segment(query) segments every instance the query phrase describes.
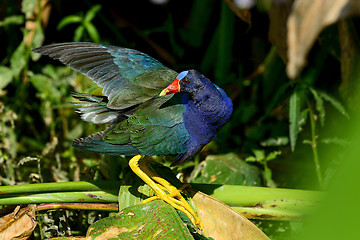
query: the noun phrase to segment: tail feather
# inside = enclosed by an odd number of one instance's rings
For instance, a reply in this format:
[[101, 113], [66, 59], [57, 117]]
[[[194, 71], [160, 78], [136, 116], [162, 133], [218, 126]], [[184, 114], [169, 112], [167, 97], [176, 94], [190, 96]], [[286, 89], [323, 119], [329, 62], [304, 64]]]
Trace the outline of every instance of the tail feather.
[[91, 122], [97, 124], [111, 123], [113, 122], [120, 121], [121, 116], [122, 116], [121, 112], [111, 109], [107, 108], [107, 97], [81, 93], [73, 93], [72, 96], [80, 101], [75, 102], [71, 102], [76, 106], [77, 112], [81, 114], [81, 118], [85, 121]]
[[106, 130], [103, 131], [99, 132], [98, 132], [87, 137], [75, 139], [72, 143], [72, 146], [82, 150], [95, 152], [105, 154], [118, 156], [121, 155], [128, 155], [130, 156], [139, 154], [139, 150], [133, 146], [129, 143], [125, 144], [113, 144], [106, 142], [102, 141], [102, 137]]

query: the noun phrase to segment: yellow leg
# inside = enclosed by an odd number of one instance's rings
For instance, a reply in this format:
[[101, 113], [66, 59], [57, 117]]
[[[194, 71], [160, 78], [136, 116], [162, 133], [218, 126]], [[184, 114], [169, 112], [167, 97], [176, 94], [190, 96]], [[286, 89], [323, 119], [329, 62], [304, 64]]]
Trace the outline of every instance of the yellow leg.
[[[169, 204], [173, 207], [185, 213], [195, 225], [202, 227], [202, 223], [195, 213], [191, 207], [181, 194], [181, 191], [188, 185], [184, 185], [181, 189], [178, 189], [172, 185], [167, 181], [149, 169], [148, 164], [148, 158], [146, 157], [142, 159], [142, 155], [136, 155], [129, 161], [129, 165], [134, 173], [144, 181], [148, 185], [152, 188], [156, 195], [147, 199], [143, 201], [143, 203], [151, 201], [157, 199], [161, 199]], [[162, 189], [164, 189], [170, 194], [168, 194]]]

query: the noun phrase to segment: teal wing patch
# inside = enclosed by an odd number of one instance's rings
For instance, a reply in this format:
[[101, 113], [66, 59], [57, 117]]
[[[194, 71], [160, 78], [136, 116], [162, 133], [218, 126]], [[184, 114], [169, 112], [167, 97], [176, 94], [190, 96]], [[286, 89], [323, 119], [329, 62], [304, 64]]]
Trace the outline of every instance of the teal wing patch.
[[[181, 97], [181, 93], [174, 97], [170, 95], [165, 97], [157, 98], [152, 101], [147, 105], [141, 105], [141, 108], [137, 109], [129, 118], [110, 129], [103, 135], [103, 141], [113, 144], [130, 144], [137, 149], [142, 154], [150, 156], [156, 155], [161, 156], [165, 155], [182, 153], [188, 148], [189, 134], [183, 122], [183, 112], [185, 111], [185, 107], [181, 104], [176, 104], [176, 98]], [[166, 103], [165, 107], [162, 106]]]

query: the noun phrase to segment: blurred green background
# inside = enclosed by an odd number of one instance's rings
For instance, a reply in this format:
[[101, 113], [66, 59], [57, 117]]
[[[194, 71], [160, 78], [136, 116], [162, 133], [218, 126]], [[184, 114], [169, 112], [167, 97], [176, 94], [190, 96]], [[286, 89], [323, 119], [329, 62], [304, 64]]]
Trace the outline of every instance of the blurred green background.
[[[359, 143], [353, 140], [354, 129], [358, 130], [354, 115], [359, 107], [358, 92], [347, 93], [344, 89], [357, 89], [358, 81], [357, 70], [346, 72], [341, 54], [346, 50], [358, 53], [358, 19], [348, 19], [341, 23], [346, 25], [348, 39], [352, 40], [355, 46], [344, 47], [341, 29], [337, 23], [323, 30], [309, 54], [307, 65], [296, 80], [287, 79], [284, 60], [279, 55], [278, 48], [269, 41], [271, 19], [270, 15], [274, 8], [270, 1], [260, 1], [250, 10], [238, 9], [232, 1], [209, 0], [181, 1], [172, 0], [160, 5], [144, 0], [125, 1], [65, 0], [42, 1], [32, 0], [15, 1], [0, 0], [0, 185], [9, 185], [42, 182], [91, 180], [118, 180], [123, 162], [117, 158], [74, 150], [71, 146], [72, 139], [86, 136], [105, 127], [81, 121], [71, 105], [71, 92], [84, 92], [94, 87], [90, 80], [55, 61], [32, 53], [31, 49], [45, 44], [74, 41], [89, 41], [137, 49], [159, 60], [165, 65], [178, 71], [195, 68], [199, 70], [227, 92], [234, 104], [234, 111], [230, 120], [220, 131], [216, 140], [208, 145], [194, 160], [177, 169], [183, 181], [243, 184], [299, 189], [322, 190], [332, 187], [336, 174], [346, 162], [353, 167], [349, 173], [349, 182], [339, 184], [342, 191], [347, 184], [359, 179], [354, 169], [358, 169], [358, 153], [348, 155]], [[224, 166], [230, 166], [224, 173], [215, 179], [205, 177]], [[350, 53], [347, 64], [357, 67], [359, 55]], [[295, 224], [287, 226], [286, 231], [296, 232], [299, 227]], [[225, 157], [224, 153], [235, 153], [234, 162]], [[340, 200], [339, 204], [355, 204], [348, 198]], [[232, 177], [227, 177], [235, 167], [236, 174]], [[208, 156], [209, 164], [203, 169], [204, 161]], [[357, 192], [356, 185], [346, 191]], [[274, 28], [280, 28], [283, 24], [279, 23]], [[243, 179], [257, 179], [251, 182]], [[277, 238], [282, 239], [279, 232]]]

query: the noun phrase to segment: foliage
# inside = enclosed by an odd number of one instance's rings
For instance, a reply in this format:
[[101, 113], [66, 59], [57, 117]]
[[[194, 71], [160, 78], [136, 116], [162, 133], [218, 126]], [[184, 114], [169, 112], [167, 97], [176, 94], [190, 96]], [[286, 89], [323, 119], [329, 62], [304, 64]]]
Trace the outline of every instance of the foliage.
[[[82, 75], [58, 63], [32, 53], [31, 49], [51, 42], [80, 41], [92, 41], [138, 49], [158, 59], [166, 65], [178, 71], [191, 68], [198, 69], [226, 91], [234, 102], [234, 110], [231, 120], [221, 129], [216, 140], [205, 147], [196, 159], [177, 169], [182, 180], [211, 181], [218, 168], [209, 155], [214, 155], [218, 162], [230, 162], [223, 153], [235, 153], [247, 162], [234, 161], [224, 172], [228, 172], [233, 166], [246, 179], [255, 179], [266, 186], [308, 189], [327, 189], [344, 158], [344, 150], [351, 145], [349, 130], [337, 127], [349, 125], [359, 108], [359, 92], [358, 70], [359, 58], [358, 21], [353, 19], [342, 20], [326, 28], [330, 23], [311, 28], [311, 37], [305, 32], [296, 32], [304, 42], [289, 44], [290, 59], [286, 54], [283, 16], [288, 16], [290, 7], [286, 1], [275, 1], [271, 4], [261, 1], [251, 10], [237, 8], [232, 1], [198, 0], [188, 2], [170, 1], [163, 5], [155, 5], [149, 1], [105, 2], [99, 3], [91, 0], [73, 1], [24, 0], [20, 1], [1, 1], [0, 6], [0, 33], [1, 37], [0, 66], [0, 185], [8, 186], [26, 183], [49, 182], [63, 182], [85, 180], [117, 180], [123, 176], [127, 164], [126, 159], [98, 155], [75, 150], [70, 146], [73, 139], [88, 135], [103, 128], [80, 120], [70, 103], [70, 92], [85, 92], [89, 89], [94, 89], [94, 85]], [[33, 239], [67, 235], [66, 228], [84, 235], [93, 215], [104, 214], [76, 212], [70, 217], [63, 217], [67, 224], [53, 222], [59, 217], [51, 213], [43, 214]], [[301, 24], [296, 17], [311, 18], [308, 11], [300, 12], [291, 16], [292, 24]], [[242, 182], [234, 175], [216, 176], [219, 181]], [[245, 165], [251, 169], [255, 173], [251, 177], [240, 171]], [[304, 60], [308, 53], [307, 66]], [[297, 61], [296, 57], [305, 58]]]
[[90, 10], [86, 12], [85, 16], [82, 16], [81, 12], [79, 15], [70, 15], [63, 18], [59, 23], [57, 27], [59, 31], [67, 25], [76, 23], [80, 23], [80, 25], [75, 29], [74, 33], [74, 37], [73, 41], [77, 42], [87, 38], [84, 35], [84, 31], [86, 30], [90, 38], [93, 42], [98, 42], [100, 41], [100, 37], [98, 32], [96, 28], [91, 22], [94, 18], [97, 12], [100, 11], [101, 7], [100, 5], [94, 5]]

